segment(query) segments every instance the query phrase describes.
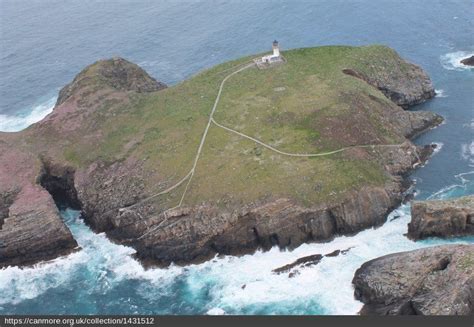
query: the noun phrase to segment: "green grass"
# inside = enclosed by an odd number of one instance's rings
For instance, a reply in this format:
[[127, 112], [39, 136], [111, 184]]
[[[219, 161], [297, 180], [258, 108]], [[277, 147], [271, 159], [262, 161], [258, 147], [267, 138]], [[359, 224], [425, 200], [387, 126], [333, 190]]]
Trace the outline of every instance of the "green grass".
[[[382, 46], [352, 47], [335, 46], [292, 50], [282, 52], [288, 63], [266, 70], [248, 69], [230, 78], [225, 86], [215, 116], [216, 121], [261, 140], [283, 151], [298, 153], [316, 153], [340, 148], [348, 145], [377, 143], [401, 143], [403, 136], [385, 120], [384, 110], [393, 105], [381, 93], [362, 81], [342, 73], [343, 68], [358, 69], [366, 74], [379, 74], [380, 70], [401, 72], [405, 68], [392, 50]], [[159, 191], [156, 185], [165, 180], [171, 185], [185, 176], [191, 167], [221, 81], [239, 65], [251, 59], [247, 57], [208, 69], [179, 84], [164, 90], [148, 94], [130, 94], [128, 101], [102, 104], [101, 109], [92, 114], [86, 125], [89, 132], [100, 130], [95, 142], [76, 140], [70, 142], [63, 154], [66, 160], [77, 167], [86, 167], [98, 159], [110, 163], [131, 157], [143, 160], [147, 172], [146, 187], [150, 192]], [[387, 179], [384, 169], [372, 160], [352, 157], [346, 153], [314, 158], [296, 158], [283, 156], [212, 125], [185, 202], [190, 205], [210, 201], [217, 203], [246, 203], [265, 198], [287, 197], [306, 205], [316, 205], [321, 201], [337, 198], [364, 185], [383, 185]], [[176, 193], [172, 199], [158, 201], [177, 202]]]

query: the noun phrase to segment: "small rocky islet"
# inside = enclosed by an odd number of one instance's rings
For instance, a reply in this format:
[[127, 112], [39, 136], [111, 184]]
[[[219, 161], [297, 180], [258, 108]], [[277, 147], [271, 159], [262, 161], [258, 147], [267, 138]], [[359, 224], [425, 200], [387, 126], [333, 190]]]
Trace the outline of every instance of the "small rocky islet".
[[[135, 248], [137, 259], [146, 265], [186, 264], [206, 260], [217, 254], [243, 254], [275, 246], [291, 249], [305, 242], [328, 241], [338, 235], [350, 235], [367, 228], [383, 224], [389, 212], [400, 204], [409, 185], [408, 174], [430, 156], [434, 149], [432, 145], [416, 146], [409, 139], [443, 122], [442, 117], [430, 112], [405, 110], [434, 97], [435, 92], [428, 75], [419, 67], [404, 60], [392, 49], [382, 46], [351, 47], [332, 46], [284, 51], [285, 63], [268, 69], [251, 68], [236, 72], [254, 58], [248, 57], [219, 65], [171, 87], [154, 79], [138, 66], [122, 58], [101, 60], [87, 67], [61, 90], [54, 111], [41, 121], [20, 132], [0, 134], [0, 267], [28, 265], [80, 250], [72, 235], [61, 219], [57, 204], [81, 210], [83, 219], [95, 232], [104, 232], [113, 241]], [[193, 165], [200, 138], [209, 120], [209, 135], [202, 147], [202, 157]], [[317, 264], [322, 254], [289, 264], [290, 269], [303, 264]], [[221, 86], [222, 94], [212, 121], [208, 119]], [[287, 156], [300, 153], [329, 154], [315, 157]], [[258, 139], [261, 143], [242, 137], [238, 133]]]
[[448, 237], [457, 236], [474, 235], [474, 195], [470, 195], [455, 199], [445, 200], [413, 201], [411, 208], [411, 221], [408, 226], [408, 237], [415, 240], [423, 239], [429, 237]]
[[471, 56], [466, 58], [465, 58], [460, 61], [461, 63], [467, 66], [474, 66], [474, 55]]

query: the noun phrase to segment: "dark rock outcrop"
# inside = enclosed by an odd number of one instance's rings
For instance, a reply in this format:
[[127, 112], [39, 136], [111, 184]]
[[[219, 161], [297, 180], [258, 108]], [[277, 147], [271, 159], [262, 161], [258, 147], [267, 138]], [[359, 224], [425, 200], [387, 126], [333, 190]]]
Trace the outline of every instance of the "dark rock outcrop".
[[292, 269], [299, 266], [303, 266], [305, 267], [315, 265], [319, 263], [323, 257], [323, 255], [319, 254], [314, 254], [316, 255], [312, 255], [304, 257], [298, 259], [292, 263], [283, 266], [272, 270], [272, 272], [279, 274], [281, 273], [288, 272]]
[[356, 298], [365, 304], [360, 314], [367, 315], [474, 315], [474, 245], [444, 245], [424, 249], [387, 255], [364, 263], [356, 272], [353, 281]]
[[411, 209], [411, 221], [408, 225], [408, 236], [413, 239], [422, 239], [428, 237], [443, 237], [469, 235], [474, 235], [474, 195], [451, 200], [413, 201]]
[[[311, 266], [316, 265], [325, 257], [336, 257], [340, 255], [340, 254], [345, 255], [351, 248], [343, 250], [336, 250], [332, 252], [325, 255], [315, 254], [299, 258], [293, 262], [277, 268], [273, 269], [272, 272], [279, 274], [291, 271], [293, 268], [300, 267], [307, 267]], [[291, 273], [288, 277], [292, 277]]]
[[461, 60], [461, 63], [468, 66], [474, 66], [474, 55], [472, 56], [471, 56], [467, 58]]
[[38, 178], [38, 183], [50, 193], [56, 203], [76, 210], [81, 209], [81, 204], [78, 198], [74, 183], [74, 176], [75, 172], [73, 168], [59, 165], [53, 165], [47, 159], [42, 158], [43, 167]]

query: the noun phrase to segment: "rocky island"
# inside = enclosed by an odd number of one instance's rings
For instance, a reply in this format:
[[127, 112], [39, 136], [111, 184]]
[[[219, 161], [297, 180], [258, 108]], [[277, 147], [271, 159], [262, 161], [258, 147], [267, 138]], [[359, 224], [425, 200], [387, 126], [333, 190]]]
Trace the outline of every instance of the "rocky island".
[[351, 47], [331, 46], [284, 51], [285, 63], [268, 69], [257, 69], [249, 57], [218, 65], [171, 87], [157, 81], [136, 65], [120, 58], [99, 61], [87, 67], [62, 89], [53, 113], [20, 133], [0, 133], [0, 267], [30, 264], [77, 250], [77, 245], [61, 219], [55, 203], [80, 209], [84, 220], [95, 232], [105, 232], [110, 239], [135, 248], [137, 257], [144, 263], [159, 265], [194, 262], [208, 259], [217, 253], [238, 254], [276, 246], [293, 248], [304, 242], [331, 240], [335, 235], [350, 234], [384, 223], [388, 213], [401, 202], [408, 185], [404, 177], [431, 154], [432, 146], [416, 147], [409, 139], [442, 122], [441, 116], [428, 112], [403, 110], [435, 96], [434, 89], [429, 78], [421, 68], [405, 61], [392, 49], [382, 46]]

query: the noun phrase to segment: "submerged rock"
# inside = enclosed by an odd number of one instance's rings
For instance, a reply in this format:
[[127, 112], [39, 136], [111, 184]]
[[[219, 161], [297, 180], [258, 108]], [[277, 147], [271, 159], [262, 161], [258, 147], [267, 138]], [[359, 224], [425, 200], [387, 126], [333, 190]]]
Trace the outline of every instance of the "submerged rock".
[[361, 314], [369, 315], [474, 315], [474, 245], [444, 245], [388, 255], [364, 263], [356, 272], [352, 282], [354, 286], [356, 298], [364, 303]]
[[324, 256], [320, 254], [314, 254], [316, 255], [312, 255], [304, 257], [298, 259], [294, 262], [272, 270], [272, 272], [279, 274], [282, 273], [287, 272], [294, 268], [294, 267], [301, 266], [305, 266], [305, 267], [318, 264]]
[[[321, 261], [323, 257], [335, 257], [341, 254], [344, 255], [353, 248], [351, 247], [344, 250], [336, 250], [332, 252], [325, 255], [317, 254], [307, 256], [299, 258], [295, 261], [291, 263], [278, 268], [271, 271], [278, 274], [288, 272], [294, 268], [299, 267], [307, 267], [311, 266], [316, 265]], [[300, 273], [297, 270], [290, 273], [289, 276], [291, 278]]]
[[416, 240], [428, 237], [443, 237], [469, 235], [474, 235], [474, 194], [456, 199], [448, 200], [414, 201], [411, 207], [411, 221], [408, 225], [408, 237]]

